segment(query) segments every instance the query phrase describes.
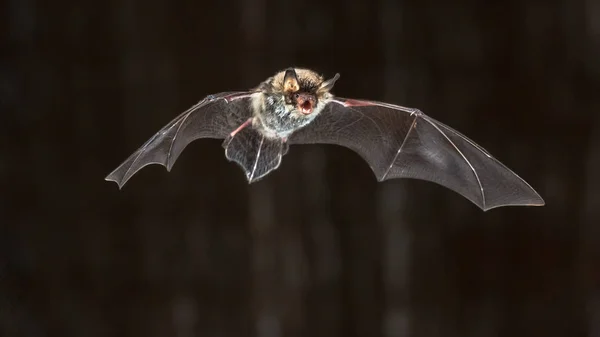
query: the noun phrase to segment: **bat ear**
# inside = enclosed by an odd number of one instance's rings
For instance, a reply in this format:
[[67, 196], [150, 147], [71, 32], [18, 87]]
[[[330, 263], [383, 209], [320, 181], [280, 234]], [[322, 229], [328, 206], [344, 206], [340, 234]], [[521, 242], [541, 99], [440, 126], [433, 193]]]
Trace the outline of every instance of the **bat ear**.
[[330, 91], [333, 87], [336, 81], [339, 79], [340, 75], [339, 73], [335, 73], [337, 74], [332, 78], [328, 80], [323, 82], [320, 86], [318, 90], [320, 92], [326, 92]]
[[299, 90], [299, 86], [296, 71], [292, 68], [290, 68], [286, 70], [284, 77], [284, 91], [287, 92], [295, 92]]

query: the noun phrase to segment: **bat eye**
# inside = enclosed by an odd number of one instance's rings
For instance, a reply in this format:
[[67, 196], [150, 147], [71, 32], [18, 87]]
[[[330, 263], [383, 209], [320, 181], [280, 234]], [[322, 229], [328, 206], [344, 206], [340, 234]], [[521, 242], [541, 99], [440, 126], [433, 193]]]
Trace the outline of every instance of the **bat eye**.
[[299, 98], [300, 95], [297, 93], [295, 93], [294, 96], [294, 98], [297, 98], [295, 99]]

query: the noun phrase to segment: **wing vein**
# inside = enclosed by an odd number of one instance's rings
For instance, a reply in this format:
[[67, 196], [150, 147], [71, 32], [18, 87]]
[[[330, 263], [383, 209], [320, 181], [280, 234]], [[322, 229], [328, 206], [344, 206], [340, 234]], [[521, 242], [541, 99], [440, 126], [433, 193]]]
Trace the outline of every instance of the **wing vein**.
[[438, 121], [437, 123], [448, 131], [449, 131], [455, 134], [461, 138], [466, 141], [489, 158], [495, 159], [492, 155], [488, 153], [485, 149], [457, 131], [442, 123]]
[[184, 116], [175, 133], [172, 140], [171, 141], [167, 155], [167, 168], [169, 171], [172, 165], [170, 163], [173, 146], [176, 140], [180, 130], [182, 126], [190, 115], [194, 111], [200, 107], [201, 105], [207, 101], [207, 99], [205, 98], [189, 109], [184, 113]]
[[391, 169], [396, 161], [404, 146], [408, 138], [408, 137], [413, 130], [417, 120], [418, 116], [416, 113], [415, 116], [411, 125], [404, 138], [402, 143], [399, 148], [396, 154], [393, 158], [388, 168], [384, 174], [381, 179], [381, 181], [385, 180]]
[[257, 153], [254, 165], [253, 164], [253, 169], [249, 179], [250, 181], [253, 179], [258, 163], [261, 153], [262, 148], [264, 141], [264, 137], [265, 136], [261, 135], [261, 139]]
[[479, 177], [476, 171], [471, 163], [462, 152], [446, 134], [434, 123], [424, 116], [424, 120], [425, 120], [441, 133], [444, 137], [455, 149], [462, 157], [467, 163], [475, 176], [476, 180], [477, 180], [482, 198], [482, 204], [484, 210], [486, 207], [486, 203], [484, 191]]
[[138, 153], [123, 175], [123, 177], [127, 177], [127, 176], [131, 169], [133, 167], [147, 147], [156, 139], [161, 132], [158, 132], [141, 147], [138, 151]]

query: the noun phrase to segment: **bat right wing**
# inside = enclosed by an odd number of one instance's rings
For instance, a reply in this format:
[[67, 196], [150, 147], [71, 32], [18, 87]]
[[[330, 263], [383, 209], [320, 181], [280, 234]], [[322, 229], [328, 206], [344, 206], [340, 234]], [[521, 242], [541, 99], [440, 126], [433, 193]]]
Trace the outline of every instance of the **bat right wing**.
[[379, 102], [339, 98], [335, 98], [315, 119], [312, 123], [290, 135], [289, 144], [302, 144], [319, 143], [340, 145], [356, 151], [369, 165], [379, 181], [395, 178], [410, 178], [430, 181], [439, 184], [464, 196], [485, 211], [496, 207], [521, 205], [534, 206], [544, 205], [544, 201], [534, 189], [522, 179], [492, 156], [480, 146], [457, 131], [415, 109]]
[[165, 166], [169, 172], [176, 160], [187, 145], [198, 138], [210, 138], [225, 139], [232, 131], [251, 117], [250, 98], [253, 92], [222, 92], [214, 95], [210, 95], [175, 118], [159, 131], [104, 179], [108, 181], [114, 181], [121, 188], [137, 171], [150, 164], [159, 164]]

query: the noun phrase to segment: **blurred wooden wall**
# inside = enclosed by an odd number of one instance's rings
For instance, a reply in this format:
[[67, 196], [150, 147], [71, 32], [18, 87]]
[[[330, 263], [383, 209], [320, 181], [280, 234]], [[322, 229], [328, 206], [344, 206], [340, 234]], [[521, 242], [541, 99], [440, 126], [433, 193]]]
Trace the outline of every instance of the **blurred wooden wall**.
[[[8, 0], [1, 14], [4, 29], [0, 71], [0, 131], [2, 136], [0, 226], [0, 336], [312, 336], [512, 336], [600, 336], [600, 249], [600, 122], [597, 111], [600, 106], [600, 6], [592, 0], [506, 1], [498, 4], [468, 1], [307, 1], [238, 0], [234, 2], [164, 1], [66, 1]], [[202, 140], [187, 147], [170, 174], [156, 165], [140, 171], [121, 192], [102, 178], [163, 125], [209, 93], [248, 88], [288, 65], [311, 67], [327, 76], [342, 73], [335, 90], [340, 96], [377, 99], [419, 108], [471, 137], [532, 184], [546, 198], [546, 208], [503, 208], [484, 213], [455, 193], [427, 182], [399, 180], [378, 184], [368, 166], [352, 151], [332, 146], [293, 146], [276, 173], [249, 187], [238, 167], [226, 161], [219, 140]]]

